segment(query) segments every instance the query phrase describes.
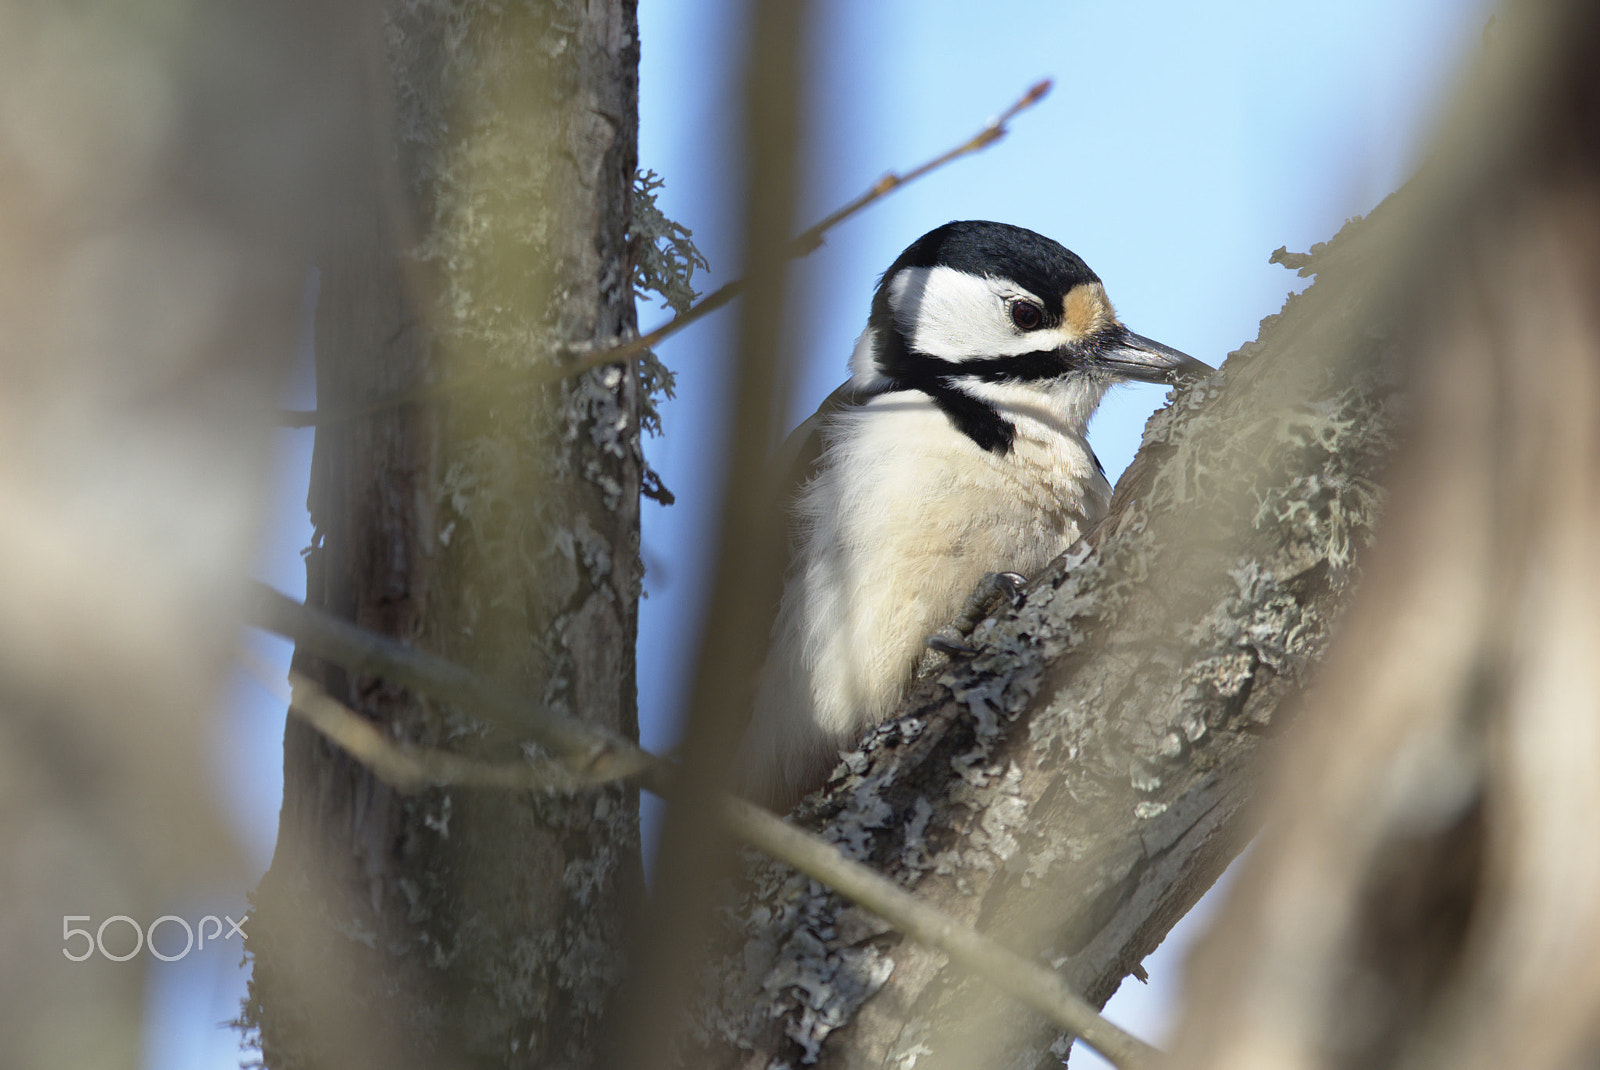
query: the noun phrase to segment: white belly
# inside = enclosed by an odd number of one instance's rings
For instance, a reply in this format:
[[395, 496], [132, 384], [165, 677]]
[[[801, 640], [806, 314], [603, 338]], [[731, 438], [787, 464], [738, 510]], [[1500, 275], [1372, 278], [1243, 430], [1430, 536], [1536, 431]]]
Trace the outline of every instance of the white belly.
[[1018, 430], [1010, 453], [989, 453], [953, 429], [944, 413], [921, 393], [896, 391], [841, 414], [827, 431], [824, 465], [795, 502], [800, 549], [787, 581], [750, 729], [740, 752], [747, 792], [786, 803], [819, 784], [842, 748], [888, 716], [899, 703], [929, 634], [951, 621], [985, 572], [1012, 571], [1031, 576], [1078, 538], [1107, 508], [1111, 491], [1082, 438], [1062, 431], [1066, 423], [1051, 411], [1002, 409]]

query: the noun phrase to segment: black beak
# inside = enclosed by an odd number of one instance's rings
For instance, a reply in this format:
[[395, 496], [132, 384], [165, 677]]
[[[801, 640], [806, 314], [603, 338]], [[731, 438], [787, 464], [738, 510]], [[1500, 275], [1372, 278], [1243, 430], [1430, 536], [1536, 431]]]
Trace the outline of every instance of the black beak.
[[1119, 380], [1148, 382], [1172, 385], [1214, 371], [1210, 366], [1184, 353], [1122, 328], [1120, 333], [1107, 340], [1108, 344], [1098, 348], [1094, 358], [1096, 364]]

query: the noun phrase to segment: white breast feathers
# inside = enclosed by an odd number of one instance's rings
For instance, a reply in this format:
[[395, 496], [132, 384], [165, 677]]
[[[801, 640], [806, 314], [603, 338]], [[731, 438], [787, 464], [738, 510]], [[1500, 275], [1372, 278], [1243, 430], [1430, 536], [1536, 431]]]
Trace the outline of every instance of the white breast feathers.
[[793, 505], [797, 550], [787, 580], [750, 728], [740, 748], [741, 776], [745, 794], [784, 809], [821, 784], [843, 748], [891, 714], [903, 696], [928, 636], [952, 620], [985, 573], [1011, 570], [1031, 577], [1105, 513], [1111, 491], [1081, 432], [1105, 388], [1079, 381], [1051, 384], [974, 384], [970, 389], [1016, 427], [1009, 452], [986, 451], [956, 429], [928, 395], [910, 389], [886, 393], [835, 414], [824, 427], [824, 459]]

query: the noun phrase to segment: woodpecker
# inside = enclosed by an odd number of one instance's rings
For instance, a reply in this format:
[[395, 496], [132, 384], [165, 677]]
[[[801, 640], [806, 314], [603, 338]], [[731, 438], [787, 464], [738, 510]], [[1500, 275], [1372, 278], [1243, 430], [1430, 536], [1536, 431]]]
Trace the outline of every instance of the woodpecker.
[[1100, 280], [1076, 254], [1036, 232], [1004, 223], [962, 220], [939, 227], [913, 242], [882, 275], [850, 361], [851, 377], [790, 438], [783, 448], [799, 485], [790, 502], [791, 558], [751, 721], [738, 751], [740, 789], [753, 799], [784, 810], [823, 782], [841, 750], [894, 711], [908, 686], [929, 634], [951, 621], [986, 573], [1006, 571], [1030, 577], [1085, 533], [1107, 511], [1112, 489], [1086, 438], [1088, 421], [1109, 387], [1121, 381], [1173, 383], [1210, 366], [1128, 330], [1116, 317]]

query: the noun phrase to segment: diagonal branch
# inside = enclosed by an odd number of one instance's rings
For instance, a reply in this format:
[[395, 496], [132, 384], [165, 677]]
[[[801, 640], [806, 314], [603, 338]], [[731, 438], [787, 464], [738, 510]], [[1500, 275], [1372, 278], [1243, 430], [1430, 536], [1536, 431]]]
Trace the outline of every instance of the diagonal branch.
[[[322, 426], [358, 418], [399, 406], [432, 400], [455, 390], [501, 378], [523, 384], [539, 385], [574, 377], [604, 365], [640, 359], [647, 351], [675, 333], [732, 302], [748, 288], [748, 279], [742, 276], [719, 287], [680, 315], [644, 335], [600, 350], [569, 349], [563, 354], [569, 362], [551, 367], [505, 369], [458, 377], [393, 393], [366, 403], [335, 409], [279, 410], [278, 425], [291, 428]], [[1042, 99], [1052, 87], [1051, 79], [1043, 79], [1029, 88], [1018, 100], [967, 140], [903, 174], [887, 173], [864, 193], [790, 240], [784, 254], [788, 258], [802, 258], [821, 246], [827, 232], [880, 199], [939, 168], [966, 155], [978, 152], [1005, 136], [1010, 120]]]
[[995, 941], [923, 901], [866, 866], [844, 858], [834, 845], [745, 801], [730, 797], [723, 803], [722, 820], [728, 831], [881, 917], [917, 941], [944, 952], [953, 962], [991, 981], [1007, 993], [1085, 1041], [1116, 1067], [1152, 1067], [1162, 1053], [1108, 1021], [1071, 989], [1057, 973]]
[[471, 710], [475, 716], [507, 732], [526, 737], [564, 761], [572, 775], [591, 783], [644, 775], [662, 763], [627, 740], [588, 723], [538, 707], [449, 659], [408, 647], [402, 643], [301, 604], [266, 585], [252, 581], [247, 618], [254, 626], [291, 639], [305, 652], [339, 665], [350, 672], [371, 674]]
[[[560, 759], [575, 782], [593, 784], [607, 779], [634, 778], [650, 791], [667, 798], [674, 790], [675, 764], [590, 725], [531, 705], [450, 660], [422, 652], [300, 604], [265, 585], [257, 584], [249, 623], [293, 640], [302, 651], [338, 664], [350, 671], [380, 675], [442, 701], [463, 705], [501, 727], [522, 732]], [[872, 869], [843, 856], [834, 845], [730, 794], [720, 799], [719, 816], [728, 831], [763, 852], [826, 885], [993, 983], [1088, 1043], [1119, 1068], [1149, 1066], [1158, 1052], [1108, 1021], [1049, 970], [924, 903]], [[430, 784], [455, 783], [546, 790], [558, 781], [545, 770], [471, 761], [461, 756], [397, 744], [327, 695], [297, 680], [293, 708], [317, 729], [399, 790], [416, 790]]]

